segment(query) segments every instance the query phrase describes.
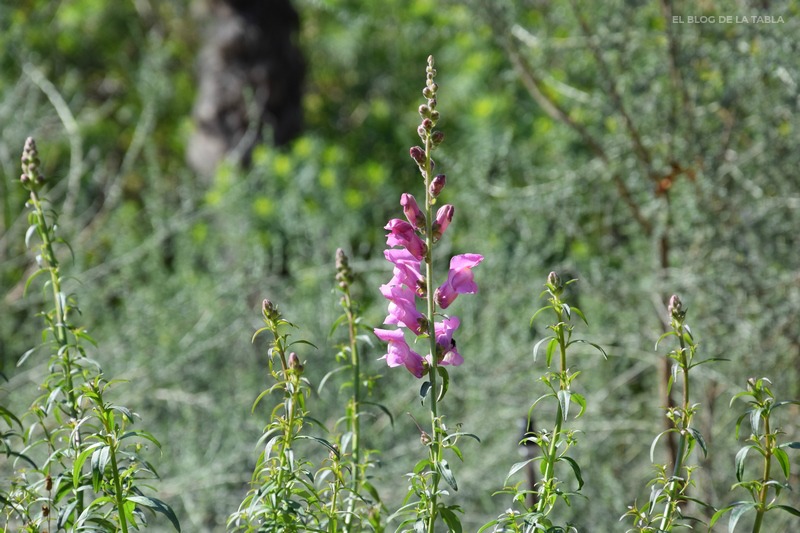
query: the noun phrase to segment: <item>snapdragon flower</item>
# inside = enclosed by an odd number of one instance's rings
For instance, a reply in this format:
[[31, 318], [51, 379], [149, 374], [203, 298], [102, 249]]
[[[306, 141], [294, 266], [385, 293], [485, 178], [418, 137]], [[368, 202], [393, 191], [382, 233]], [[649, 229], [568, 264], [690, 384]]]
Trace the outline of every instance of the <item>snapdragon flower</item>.
[[476, 266], [483, 260], [483, 256], [479, 254], [470, 253], [457, 255], [451, 258], [450, 264], [450, 268], [446, 282], [436, 289], [435, 296], [436, 303], [444, 310], [454, 301], [458, 294], [470, 294], [478, 292], [478, 287], [474, 280], [472, 269]]
[[440, 322], [436, 322], [434, 326], [437, 348], [437, 358], [438, 364], [458, 366], [463, 363], [463, 358], [458, 352], [456, 348], [456, 343], [452, 337], [454, 332], [460, 325], [460, 320], [456, 317], [449, 317]]
[[387, 241], [387, 246], [401, 246], [408, 250], [414, 257], [420, 260], [424, 258], [427, 250], [426, 244], [417, 234], [413, 226], [408, 222], [398, 219], [393, 219], [383, 228], [389, 230]]
[[415, 291], [420, 297], [424, 297], [425, 291], [425, 279], [421, 272], [420, 261], [405, 249], [390, 249], [384, 251], [384, 255], [387, 260], [395, 265], [393, 272], [393, 277], [387, 285], [404, 285]]
[[417, 335], [423, 334], [427, 329], [427, 322], [424, 315], [416, 309], [415, 295], [413, 290], [405, 286], [391, 285], [381, 285], [380, 290], [384, 297], [389, 300], [388, 315], [383, 324], [397, 324], [406, 327], [412, 331]]
[[385, 359], [389, 367], [405, 366], [415, 377], [420, 378], [425, 374], [425, 363], [423, 357], [409, 348], [405, 340], [403, 330], [387, 330], [375, 328], [374, 333], [378, 338], [388, 343], [388, 351], [381, 359]]

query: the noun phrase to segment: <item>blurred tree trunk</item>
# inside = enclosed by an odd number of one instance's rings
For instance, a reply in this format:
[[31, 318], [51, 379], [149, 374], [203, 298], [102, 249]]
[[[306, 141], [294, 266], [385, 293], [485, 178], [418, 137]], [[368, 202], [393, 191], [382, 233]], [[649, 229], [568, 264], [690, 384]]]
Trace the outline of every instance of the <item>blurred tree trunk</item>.
[[194, 170], [206, 176], [213, 173], [218, 163], [225, 157], [245, 166], [249, 164], [253, 148], [270, 134], [264, 131], [266, 125], [271, 129], [271, 138], [275, 146], [285, 145], [301, 133], [303, 123], [301, 99], [306, 69], [305, 60], [297, 42], [300, 23], [299, 15], [289, 0], [212, 0], [208, 8], [209, 27], [198, 63], [199, 88], [193, 116], [197, 128], [187, 147], [187, 160]]

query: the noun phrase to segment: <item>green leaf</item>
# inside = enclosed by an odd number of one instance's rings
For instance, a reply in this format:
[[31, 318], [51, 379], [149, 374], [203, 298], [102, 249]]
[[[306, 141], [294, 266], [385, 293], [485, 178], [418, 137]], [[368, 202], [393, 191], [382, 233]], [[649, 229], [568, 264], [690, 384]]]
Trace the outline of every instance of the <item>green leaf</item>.
[[142, 495], [136, 495], [132, 496], [129, 496], [125, 499], [164, 515], [169, 519], [176, 531], [180, 532], [181, 529], [179, 521], [172, 508], [161, 500]]
[[778, 505], [774, 505], [773, 508], [778, 508], [787, 512], [795, 516], [800, 517], [800, 511], [796, 508], [790, 506], [779, 504]]
[[745, 513], [750, 510], [754, 509], [756, 506], [756, 502], [748, 502], [745, 501], [741, 502], [737, 502], [731, 507], [733, 507], [729, 521], [728, 528], [728, 533], [733, 533], [738, 522], [741, 517]]
[[425, 381], [421, 386], [419, 394], [420, 400], [422, 405], [423, 403], [424, 406], [424, 400], [426, 397], [432, 385], [430, 381]]
[[449, 374], [447, 370], [444, 366], [437, 366], [437, 372], [442, 379], [442, 383], [437, 401], [442, 401], [449, 387]]
[[[530, 320], [530, 327], [532, 327], [535, 319], [540, 313], [546, 310], [550, 309], [554, 309], [553, 306], [546, 306], [537, 310], [534, 314]], [[541, 293], [544, 294], [544, 293], [545, 292]]]
[[572, 400], [580, 406], [580, 411], [575, 417], [576, 419], [582, 416], [586, 409], [586, 401], [584, 397], [580, 394], [576, 393], [572, 393]]
[[312, 440], [318, 442], [324, 446], [332, 453], [339, 459], [340, 454], [339, 450], [328, 441], [322, 438], [314, 436], [298, 435], [294, 438], [297, 440]]
[[460, 520], [454, 512], [448, 507], [440, 507], [439, 510], [440, 515], [447, 525], [450, 532], [453, 533], [462, 533], [462, 526]]
[[750, 421], [753, 435], [760, 435], [759, 430], [760, 432], [760, 427], [761, 415], [763, 411], [762, 408], [756, 407], [750, 411]]
[[667, 433], [674, 432], [676, 429], [670, 429], [663, 431], [656, 436], [653, 440], [650, 447], [650, 462], [655, 464], [654, 457], [654, 451], [657, 443], [661, 437]]
[[456, 480], [448, 462], [444, 458], [436, 464], [437, 470], [442, 476], [445, 481], [452, 487], [454, 491], [458, 491], [458, 488]]
[[790, 478], [790, 460], [787, 453], [783, 449], [777, 448], [773, 450], [773, 454], [779, 463], [786, 479]]
[[390, 424], [393, 428], [394, 424], [394, 420], [392, 415], [388, 408], [381, 404], [376, 402], [368, 401], [362, 401], [361, 404], [366, 405], [371, 405], [377, 407], [382, 411], [390, 418]]
[[538, 351], [542, 343], [543, 343], [551, 339], [553, 339], [553, 337], [545, 337], [536, 343], [533, 348], [533, 355], [534, 363], [536, 360], [538, 355]]
[[557, 395], [562, 414], [562, 420], [565, 421], [567, 420], [570, 403], [571, 393], [570, 391], [561, 389], [557, 393]]
[[705, 458], [707, 456], [707, 446], [705, 441], [701, 433], [695, 428], [689, 427], [687, 430], [695, 441], [697, 442], [703, 452]]
[[336, 374], [350, 369], [352, 367], [348, 366], [342, 366], [335, 369], [325, 374], [325, 375], [321, 380], [317, 389], [318, 394], [321, 394], [324, 387], [326, 383], [330, 378]]
[[129, 431], [123, 434], [120, 438], [120, 440], [124, 440], [128, 438], [135, 437], [145, 439], [153, 443], [157, 447], [161, 450], [161, 444], [153, 435], [146, 431], [142, 430], [136, 430], [132, 431]]
[[573, 459], [567, 456], [563, 456], [558, 460], [563, 460], [569, 463], [577, 480], [579, 484], [577, 490], [580, 491], [584, 484], [582, 477], [581, 470], [577, 462]]
[[737, 453], [735, 457], [735, 467], [736, 477], [737, 481], [742, 481], [744, 475], [745, 461], [747, 455], [750, 449], [756, 447], [752, 445], [748, 445], [741, 448]]
[[553, 336], [547, 346], [546, 353], [546, 364], [548, 368], [551, 366], [552, 357], [555, 351], [558, 346], [558, 340]]
[[311, 342], [306, 340], [300, 339], [301, 340], [294, 341], [287, 346], [293, 346], [297, 344], [302, 344], [310, 346], [318, 350], [317, 346], [312, 343]]
[[583, 313], [579, 308], [573, 306], [571, 309], [574, 312], [582, 319], [584, 323], [588, 326], [588, 322]]
[[541, 456], [513, 464], [506, 477], [504, 483], [504, 485], [508, 483], [508, 481], [511, 477], [533, 461], [541, 458]]

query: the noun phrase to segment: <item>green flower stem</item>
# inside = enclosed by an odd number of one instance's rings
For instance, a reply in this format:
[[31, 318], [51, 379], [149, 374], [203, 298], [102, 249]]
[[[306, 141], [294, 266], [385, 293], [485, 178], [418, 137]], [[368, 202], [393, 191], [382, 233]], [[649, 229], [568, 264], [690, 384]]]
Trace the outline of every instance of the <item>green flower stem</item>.
[[[63, 305], [59, 267], [53, 248], [53, 241], [51, 237], [52, 229], [48, 224], [39, 197], [35, 191], [31, 191], [30, 196], [36, 218], [37, 231], [42, 241], [43, 252], [42, 257], [50, 276], [56, 319], [53, 327], [57, 342], [60, 350], [68, 345], [68, 340], [66, 322], [66, 310]], [[77, 417], [77, 403], [72, 378], [71, 363], [68, 350], [65, 350], [63, 359], [65, 375], [67, 382], [67, 392], [72, 416]]]
[[690, 424], [689, 401], [690, 390], [689, 369], [686, 353], [686, 347], [683, 335], [683, 325], [681, 324], [679, 329], [675, 328], [680, 342], [679, 363], [682, 370], [683, 378], [683, 401], [678, 448], [673, 469], [672, 477], [667, 494], [667, 499], [665, 511], [663, 515], [659, 529], [667, 531], [667, 526], [670, 522], [677, 506], [678, 500], [678, 477], [683, 466], [684, 456], [686, 452], [688, 428]]
[[[352, 436], [352, 463], [353, 467], [352, 494], [357, 496], [360, 492], [362, 477], [361, 458], [360, 425], [361, 383], [360, 361], [357, 343], [356, 318], [353, 309], [349, 286], [345, 285], [343, 289], [344, 295], [344, 308], [348, 323], [349, 343], [351, 362], [353, 386], [353, 394], [351, 400], [350, 429]], [[345, 533], [349, 533], [357, 498], [353, 497], [349, 500], [345, 521]], [[335, 502], [331, 508], [335, 508]]]
[[[30, 190], [31, 203], [33, 207], [37, 232], [42, 241], [42, 260], [49, 273], [56, 316], [55, 323], [50, 325], [55, 336], [58, 347], [57, 353], [63, 353], [61, 360], [66, 387], [66, 392], [69, 409], [69, 414], [74, 420], [79, 418], [79, 407], [72, 375], [72, 362], [68, 345], [68, 330], [66, 324], [66, 311], [62, 295], [61, 280], [58, 262], [53, 247], [53, 228], [49, 226], [39, 197], [35, 190]], [[76, 516], [80, 516], [84, 510], [83, 491], [75, 490], [76, 505], [75, 510]], [[77, 449], [81, 448], [81, 438], [80, 431], [76, 431]]]
[[[109, 453], [112, 471], [112, 475], [115, 489], [115, 498], [117, 506], [120, 523], [120, 529], [122, 533], [127, 533], [128, 529], [125, 510], [124, 507], [125, 503], [125, 499], [123, 495], [116, 454], [117, 444], [116, 436], [111, 435], [109, 438]], [[106, 427], [106, 431], [111, 433], [114, 429]], [[104, 416], [104, 421], [108, 418]]]
[[439, 475], [437, 467], [441, 462], [442, 456], [442, 437], [439, 428], [437, 379], [438, 373], [438, 363], [436, 351], [435, 318], [435, 308], [433, 280], [432, 250], [433, 246], [433, 205], [435, 201], [430, 192], [431, 175], [432, 171], [431, 159], [432, 143], [430, 133], [425, 138], [425, 182], [426, 200], [425, 204], [426, 224], [425, 230], [427, 251], [425, 256], [426, 274], [426, 292], [429, 346], [431, 357], [429, 374], [431, 383], [430, 392], [431, 430], [430, 456], [432, 464], [432, 485], [427, 532], [433, 533], [437, 510]]
[[[543, 514], [550, 499], [549, 494], [555, 473], [554, 473], [557, 451], [557, 446], [562, 429], [564, 418], [560, 400], [558, 404], [555, 424], [548, 449], [543, 477], [543, 482], [537, 504], [536, 511]], [[569, 387], [566, 378], [565, 380], [567, 370], [566, 347], [566, 341], [564, 333], [565, 322], [564, 321], [563, 310], [556, 296], [553, 302], [553, 307], [557, 315], [558, 321], [555, 331], [560, 351], [560, 365], [561, 369], [560, 378], [560, 390], [565, 390]]]
[[[774, 444], [774, 440], [770, 434], [771, 433], [769, 415], [763, 417], [765, 422], [764, 435], [765, 446], [763, 451], [764, 455], [764, 470], [758, 500], [758, 504], [756, 507], [756, 515], [752, 532], [757, 533], [760, 531], [764, 516], [766, 512], [769, 483], [770, 479], [771, 461], [773, 453]], [[766, 413], [770, 413], [767, 409]]]

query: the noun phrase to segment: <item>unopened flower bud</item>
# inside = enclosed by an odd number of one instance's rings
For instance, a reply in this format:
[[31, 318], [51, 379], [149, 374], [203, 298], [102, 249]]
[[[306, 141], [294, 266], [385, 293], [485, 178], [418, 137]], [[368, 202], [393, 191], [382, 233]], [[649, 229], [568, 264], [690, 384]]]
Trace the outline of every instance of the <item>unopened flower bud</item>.
[[415, 161], [418, 165], [423, 166], [425, 163], [425, 154], [424, 149], [418, 146], [413, 146], [410, 150], [410, 155]]
[[291, 352], [289, 356], [288, 361], [289, 368], [298, 372], [298, 373], [302, 373], [304, 369], [304, 365], [300, 362], [299, 358], [295, 352]]
[[430, 118], [426, 118], [422, 121], [421, 125], [428, 133], [433, 127], [433, 123]]
[[433, 90], [429, 87], [426, 86], [423, 90], [422, 94], [423, 94], [424, 97], [428, 99], [432, 99], [433, 98], [435, 94]]
[[445, 186], [446, 182], [446, 178], [445, 174], [439, 174], [434, 177], [430, 184], [430, 195], [434, 198], [438, 197], [441, 192]]
[[430, 436], [427, 432], [423, 431], [422, 431], [420, 435], [420, 440], [423, 445], [428, 446], [432, 441], [431, 437]]
[[685, 312], [682, 307], [682, 303], [677, 295], [672, 295], [669, 300], [668, 307], [668, 311], [671, 317], [676, 320], [681, 321], [685, 316]]
[[437, 110], [433, 110], [431, 113], [430, 117], [434, 124], [439, 120], [440, 114]]
[[424, 104], [423, 104], [419, 106], [419, 113], [422, 118], [428, 118], [430, 115], [431, 110], [429, 106]]
[[444, 139], [444, 133], [441, 131], [437, 130], [432, 133], [431, 140], [434, 146], [438, 146]]
[[404, 192], [401, 196], [401, 204], [405, 215], [410, 224], [416, 229], [419, 230], [425, 228], [426, 220], [425, 215], [419, 207], [413, 195]]
[[454, 207], [450, 203], [439, 208], [435, 220], [432, 225], [433, 241], [438, 241], [446, 230], [452, 220], [454, 213]]
[[558, 295], [563, 291], [563, 285], [561, 280], [557, 273], [553, 271], [548, 276], [547, 281], [547, 285], [550, 290], [553, 294]]
[[264, 299], [262, 303], [262, 313], [265, 319], [269, 321], [273, 321], [278, 318], [279, 314], [276, 306], [268, 299]]
[[425, 141], [427, 137], [427, 132], [424, 127], [421, 125], [417, 127], [417, 132], [422, 142], [426, 142]]

